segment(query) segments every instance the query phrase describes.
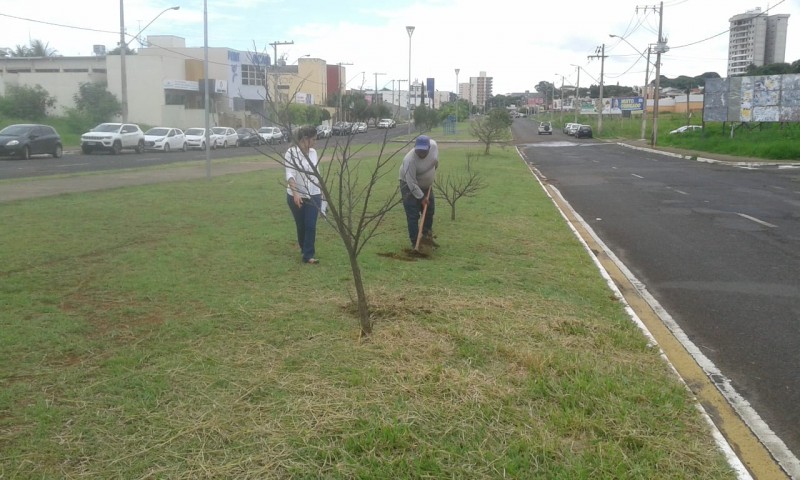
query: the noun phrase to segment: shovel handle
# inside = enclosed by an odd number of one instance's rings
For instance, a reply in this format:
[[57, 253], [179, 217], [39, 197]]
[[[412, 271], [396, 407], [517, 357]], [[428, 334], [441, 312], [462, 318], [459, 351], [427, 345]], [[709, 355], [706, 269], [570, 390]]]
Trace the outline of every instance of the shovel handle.
[[[418, 233], [414, 250], [418, 251], [423, 233], [423, 227], [428, 205], [428, 202], [426, 201], [424, 205], [419, 223]], [[428, 189], [426, 194], [424, 198], [428, 200], [431, 190], [432, 186], [428, 188]]]

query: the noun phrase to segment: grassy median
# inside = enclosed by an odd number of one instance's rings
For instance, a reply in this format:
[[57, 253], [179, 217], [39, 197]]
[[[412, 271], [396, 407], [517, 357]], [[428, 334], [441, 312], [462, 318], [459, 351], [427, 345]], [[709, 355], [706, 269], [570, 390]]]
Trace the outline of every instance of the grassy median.
[[[318, 239], [319, 266], [301, 265], [279, 169], [201, 180], [52, 197], [0, 205], [0, 418], [0, 478], [586, 478], [734, 478], [688, 392], [628, 317], [587, 254], [514, 150], [497, 148], [474, 164], [489, 185], [476, 197], [459, 200], [456, 221], [450, 222], [446, 202], [438, 202], [435, 230], [441, 247], [428, 259], [402, 258], [407, 239], [402, 208], [394, 211], [382, 234], [368, 244], [360, 258], [375, 321], [374, 335], [360, 341], [347, 256], [331, 230], [322, 225]], [[443, 149], [441, 174], [463, 168], [467, 148]], [[385, 193], [397, 186], [392, 173], [381, 187]]]

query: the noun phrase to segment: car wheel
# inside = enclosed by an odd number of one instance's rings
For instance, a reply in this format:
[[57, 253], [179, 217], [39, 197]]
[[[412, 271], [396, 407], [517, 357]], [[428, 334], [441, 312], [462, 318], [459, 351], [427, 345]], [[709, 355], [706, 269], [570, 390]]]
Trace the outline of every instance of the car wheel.
[[30, 158], [30, 148], [27, 146], [25, 146], [20, 153], [20, 159], [25, 160], [31, 159]]
[[121, 142], [117, 141], [113, 144], [112, 148], [112, 152], [114, 155], [118, 155], [121, 153], [122, 149], [122, 147]]
[[91, 154], [92, 150], [92, 149], [87, 146], [82, 146], [81, 149], [82, 153], [86, 155]]
[[144, 151], [144, 140], [140, 140], [135, 148], [135, 152], [139, 154], [143, 153]]
[[206, 150], [206, 146], [205, 142], [201, 142], [201, 150]]
[[187, 144], [184, 142], [182, 146], [182, 151], [185, 152], [187, 151]]
[[227, 141], [226, 139], [223, 143], [223, 148], [226, 149], [227, 149]]
[[54, 151], [53, 150], [52, 156], [55, 158], [61, 158], [63, 154], [63, 149], [62, 145], [58, 144], [57, 144]]
[[165, 143], [164, 146], [164, 152], [166, 153], [170, 151], [170, 145], [169, 143]]

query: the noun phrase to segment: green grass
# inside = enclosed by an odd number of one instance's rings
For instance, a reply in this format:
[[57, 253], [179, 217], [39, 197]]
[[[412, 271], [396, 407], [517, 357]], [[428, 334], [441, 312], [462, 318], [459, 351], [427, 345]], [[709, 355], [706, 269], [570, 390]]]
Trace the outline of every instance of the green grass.
[[[474, 164], [489, 184], [476, 198], [460, 200], [457, 221], [450, 222], [446, 203], [440, 200], [435, 229], [442, 247], [429, 259], [412, 261], [401, 256], [407, 240], [402, 209], [395, 210], [381, 233], [365, 248], [360, 260], [375, 321], [374, 335], [361, 341], [352, 303], [354, 296], [346, 253], [331, 230], [323, 226], [318, 234], [319, 267], [301, 265], [279, 169], [193, 181], [66, 195], [0, 205], [0, 390], [0, 477], [5, 478], [535, 478], [550, 479], [643, 478], [733, 478], [687, 391], [633, 325], [588, 256], [513, 149], [497, 148]], [[466, 147], [442, 149], [442, 171], [464, 167]], [[397, 187], [394, 174], [381, 180], [380, 196]]]
[[[658, 145], [719, 154], [758, 158], [769, 160], [800, 160], [800, 125], [793, 123], [782, 124], [774, 123], [766, 123], [738, 126], [731, 139], [731, 123], [711, 122], [706, 123], [704, 131], [670, 135], [670, 131], [688, 123], [685, 114], [660, 113], [658, 123]], [[641, 139], [641, 117], [626, 118], [604, 116], [602, 135], [597, 133], [597, 117], [593, 115], [580, 115], [578, 119], [579, 123], [592, 125], [596, 137], [611, 139]], [[560, 115], [556, 114], [552, 116], [555, 127], [561, 129], [564, 123], [574, 121], [574, 114], [564, 113], [562, 124]], [[650, 139], [652, 135], [652, 116], [648, 116], [646, 128], [646, 139]], [[702, 123], [700, 117], [696, 115], [690, 123], [698, 125]], [[550, 120], [550, 116], [542, 115], [541, 120]]]

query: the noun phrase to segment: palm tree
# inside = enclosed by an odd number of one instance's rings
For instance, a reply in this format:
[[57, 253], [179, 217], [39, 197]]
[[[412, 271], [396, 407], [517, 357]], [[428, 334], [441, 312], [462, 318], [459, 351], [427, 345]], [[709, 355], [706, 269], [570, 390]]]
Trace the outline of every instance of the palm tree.
[[41, 40], [31, 40], [29, 46], [21, 45], [17, 45], [14, 50], [11, 51], [11, 56], [16, 57], [49, 57], [56, 56], [57, 50], [49, 47], [49, 42], [45, 42]]
[[45, 42], [37, 39], [38, 40], [30, 40], [30, 47], [29, 51], [32, 57], [49, 57], [56, 56], [57, 50], [49, 47], [49, 42]]

